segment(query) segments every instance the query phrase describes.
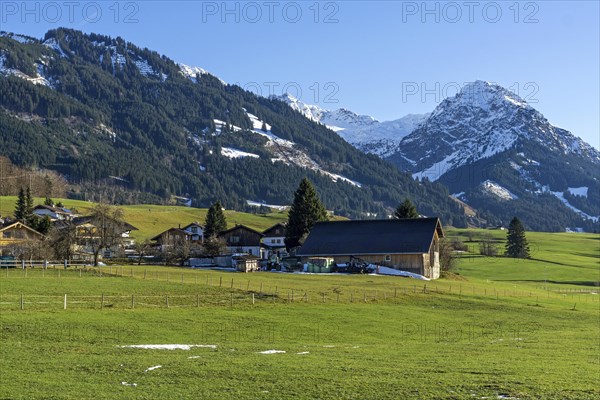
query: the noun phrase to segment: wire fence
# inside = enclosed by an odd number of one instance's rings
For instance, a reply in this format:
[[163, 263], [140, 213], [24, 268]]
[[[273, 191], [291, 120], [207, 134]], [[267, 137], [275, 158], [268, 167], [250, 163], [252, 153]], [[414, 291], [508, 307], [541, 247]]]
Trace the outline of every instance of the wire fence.
[[0, 280], [72, 279], [93, 276], [101, 278], [124, 277], [181, 285], [183, 293], [147, 294], [138, 292], [129, 294], [97, 293], [83, 295], [70, 293], [54, 294], [6, 293], [6, 286], [0, 287], [0, 310], [114, 309], [161, 308], [187, 308], [211, 306], [251, 306], [273, 304], [292, 304], [296, 303], [327, 304], [337, 303], [354, 304], [403, 302], [408, 297], [436, 295], [451, 296], [460, 300], [482, 298], [500, 301], [516, 298], [526, 299], [537, 306], [547, 300], [563, 299], [571, 304], [599, 302], [599, 288], [570, 288], [552, 289], [548, 287], [538, 287], [529, 291], [522, 289], [487, 288], [459, 281], [441, 284], [432, 281], [411, 283], [404, 278], [396, 287], [376, 287], [367, 289], [350, 287], [318, 288], [310, 287], [304, 288], [280, 286], [270, 280], [267, 285], [260, 281], [242, 278], [243, 274], [225, 274], [209, 273], [220, 271], [194, 270], [161, 271], [119, 266], [90, 267], [82, 264], [70, 264], [65, 268], [64, 263], [45, 262], [42, 267], [27, 267], [23, 269], [5, 268], [0, 274]]

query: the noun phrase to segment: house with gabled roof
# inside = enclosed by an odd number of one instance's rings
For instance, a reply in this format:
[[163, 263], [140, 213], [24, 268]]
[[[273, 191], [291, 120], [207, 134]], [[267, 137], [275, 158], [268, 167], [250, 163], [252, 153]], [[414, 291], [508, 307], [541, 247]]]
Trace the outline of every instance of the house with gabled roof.
[[42, 217], [48, 216], [51, 221], [73, 220], [77, 215], [70, 210], [65, 208], [56, 207], [47, 205], [36, 205], [33, 209], [33, 214]]
[[261, 245], [264, 257], [265, 258], [269, 258], [273, 256], [279, 257], [287, 255], [285, 241], [286, 225], [283, 223], [278, 223], [263, 231], [263, 236], [261, 241]]
[[226, 242], [227, 250], [230, 254], [245, 253], [260, 257], [261, 255], [261, 240], [264, 235], [260, 232], [243, 225], [237, 225], [234, 227], [221, 232], [217, 235]]
[[444, 234], [440, 220], [436, 218], [417, 218], [415, 219], [365, 220], [321, 222], [314, 225], [305, 242], [296, 254], [304, 258], [317, 257], [333, 258], [335, 263], [341, 263], [362, 262], [387, 267], [419, 274], [431, 279], [437, 279], [440, 275], [440, 241]]
[[190, 240], [194, 241], [195, 242], [202, 242], [204, 238], [204, 227], [198, 223], [197, 222], [193, 222], [181, 228], [180, 229], [186, 232], [190, 235]]
[[15, 221], [4, 225], [0, 225], [0, 256], [12, 246], [17, 246], [29, 241], [37, 240], [41, 241], [45, 239], [45, 235], [19, 221]]

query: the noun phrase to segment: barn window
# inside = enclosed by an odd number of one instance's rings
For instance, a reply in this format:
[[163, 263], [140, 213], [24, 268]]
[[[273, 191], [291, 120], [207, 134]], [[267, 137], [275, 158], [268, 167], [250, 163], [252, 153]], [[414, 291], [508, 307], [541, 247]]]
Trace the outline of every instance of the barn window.
[[385, 261], [387, 262], [391, 262], [391, 255], [385, 255]]
[[230, 242], [233, 243], [238, 243], [240, 241], [240, 237], [238, 236], [231, 236], [230, 238]]

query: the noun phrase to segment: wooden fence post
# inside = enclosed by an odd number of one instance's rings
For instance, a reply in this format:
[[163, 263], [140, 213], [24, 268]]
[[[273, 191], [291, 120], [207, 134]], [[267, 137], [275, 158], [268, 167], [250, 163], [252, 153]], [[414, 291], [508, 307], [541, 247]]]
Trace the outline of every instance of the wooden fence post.
[[102, 293], [101, 296], [101, 309], [103, 309], [104, 305], [104, 293]]
[[233, 307], [234, 297], [233, 291], [231, 294], [231, 304], [230, 302], [231, 307]]
[[145, 268], [144, 273], [144, 279], [143, 277], [144, 281], [146, 278], [147, 272]]
[[200, 296], [201, 295], [197, 294], [196, 299], [196, 307], [199, 307], [200, 305]]
[[131, 308], [134, 309], [135, 307], [134, 293], [133, 295], [132, 293], [131, 302]]
[[222, 287], [222, 276], [220, 276], [219, 282], [219, 286]]
[[230, 288], [233, 289], [234, 284], [234, 280], [232, 277], [231, 282]]
[[166, 307], [169, 308], [169, 299], [168, 295], [165, 295], [165, 297]]
[[67, 294], [64, 294], [64, 296], [63, 309], [66, 310], [67, 308]]
[[20, 309], [23, 310], [24, 310], [24, 298], [23, 293], [21, 293], [20, 298]]
[[256, 304], [255, 303], [255, 295], [256, 294], [252, 293], [252, 305]]

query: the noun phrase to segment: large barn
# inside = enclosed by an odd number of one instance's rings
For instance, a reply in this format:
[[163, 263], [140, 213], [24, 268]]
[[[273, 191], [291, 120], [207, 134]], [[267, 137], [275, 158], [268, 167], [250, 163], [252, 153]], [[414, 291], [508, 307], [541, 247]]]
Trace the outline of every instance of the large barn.
[[413, 219], [366, 220], [324, 222], [315, 224], [304, 244], [295, 254], [302, 257], [329, 257], [334, 259], [336, 263], [346, 263], [354, 261], [359, 261], [416, 273], [431, 279], [436, 279], [440, 277], [439, 242], [444, 234], [439, 218], [417, 218]]

